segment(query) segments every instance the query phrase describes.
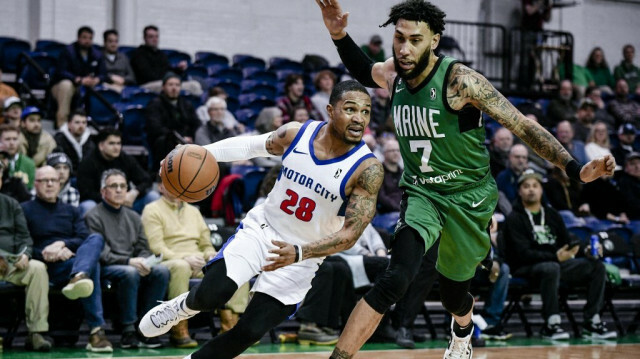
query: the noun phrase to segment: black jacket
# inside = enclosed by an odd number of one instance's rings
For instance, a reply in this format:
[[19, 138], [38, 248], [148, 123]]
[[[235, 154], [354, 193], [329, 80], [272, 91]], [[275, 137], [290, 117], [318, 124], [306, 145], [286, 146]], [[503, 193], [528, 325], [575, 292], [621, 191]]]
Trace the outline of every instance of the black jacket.
[[186, 99], [179, 97], [175, 106], [171, 104], [170, 100], [163, 94], [150, 101], [145, 110], [146, 126], [146, 131], [150, 142], [154, 143], [158, 138], [165, 137], [175, 131], [184, 136], [194, 137], [196, 131], [201, 124], [191, 103]]
[[134, 184], [139, 193], [138, 198], [145, 195], [152, 185], [152, 179], [146, 171], [140, 166], [136, 160], [125, 153], [121, 152], [119, 157], [111, 161], [104, 159], [99, 150], [95, 150], [92, 154], [82, 160], [78, 169], [77, 183], [81, 201], [90, 200], [100, 203], [102, 199], [100, 191], [100, 182], [102, 174], [105, 170], [115, 168], [122, 170], [127, 175], [127, 181]]
[[105, 74], [101, 65], [101, 53], [96, 49], [92, 47], [88, 52], [87, 60], [85, 61], [80, 54], [80, 50], [77, 42], [74, 42], [61, 52], [59, 60], [55, 79], [55, 83], [65, 79], [75, 82], [75, 77], [79, 76], [82, 77], [90, 75], [98, 77], [104, 82]]
[[164, 76], [171, 69], [167, 55], [163, 51], [144, 45], [142, 45], [132, 52], [130, 63], [135, 75], [138, 84], [145, 84], [153, 81], [162, 80]]
[[619, 187], [621, 192], [624, 196], [626, 200], [627, 216], [632, 220], [640, 220], [640, 179], [631, 176], [626, 173], [623, 173], [619, 181]]
[[[71, 176], [76, 177], [80, 163], [80, 159], [73, 145], [71, 144], [69, 139], [61, 132], [57, 132], [54, 136], [57, 146], [54, 152], [64, 152], [69, 158], [71, 162], [72, 166], [72, 171]], [[95, 151], [96, 146], [93, 139], [89, 138], [82, 146], [82, 154], [83, 158], [85, 158]]]
[[[504, 227], [504, 239], [505, 259], [514, 272], [521, 267], [549, 261], [558, 262], [556, 251], [570, 242], [569, 234], [559, 213], [549, 206], [544, 206], [545, 216], [545, 225], [549, 234], [547, 243], [538, 243], [534, 236], [533, 228], [521, 201], [514, 201], [513, 211], [507, 216]], [[536, 224], [540, 224], [540, 213], [533, 217]]]

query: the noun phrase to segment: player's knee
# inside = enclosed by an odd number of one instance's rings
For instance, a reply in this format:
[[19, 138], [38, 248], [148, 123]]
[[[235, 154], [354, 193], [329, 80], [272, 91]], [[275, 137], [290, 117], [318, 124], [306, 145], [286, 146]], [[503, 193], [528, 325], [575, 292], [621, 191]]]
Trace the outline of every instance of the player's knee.
[[395, 303], [405, 294], [415, 275], [416, 270], [414, 270], [405, 266], [396, 266], [394, 267], [389, 267], [376, 283], [373, 289], [366, 294], [364, 298], [371, 307], [379, 313], [384, 313], [391, 305]]
[[454, 281], [441, 275], [439, 279], [440, 285], [440, 295], [443, 306], [447, 311], [457, 316], [464, 316], [473, 308], [473, 298], [469, 292], [470, 280], [460, 282], [458, 281]]

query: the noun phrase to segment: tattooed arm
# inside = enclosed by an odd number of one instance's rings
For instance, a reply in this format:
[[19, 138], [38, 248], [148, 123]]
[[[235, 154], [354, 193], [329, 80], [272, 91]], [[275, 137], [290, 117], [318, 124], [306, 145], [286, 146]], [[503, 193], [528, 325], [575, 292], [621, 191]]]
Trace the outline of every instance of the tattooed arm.
[[[345, 213], [345, 221], [343, 227], [338, 231], [320, 240], [302, 246], [303, 259], [322, 257], [329, 255], [351, 248], [357, 241], [367, 226], [375, 215], [377, 195], [383, 181], [384, 171], [380, 162], [373, 158], [364, 161], [360, 166], [360, 173], [356, 172], [355, 182], [348, 201]], [[271, 263], [262, 268], [267, 272], [290, 264], [295, 261], [295, 250], [291, 244], [280, 241], [271, 241], [279, 248], [268, 251], [279, 256], [267, 258]]]
[[450, 74], [447, 92], [447, 100], [452, 108], [458, 110], [468, 104], [475, 106], [486, 113], [527, 143], [537, 154], [563, 169], [573, 159], [563, 146], [558, 142], [556, 138], [536, 122], [526, 117], [515, 108], [503, 95], [498, 92], [488, 80], [475, 71], [461, 64], [455, 64]]
[[240, 136], [229, 138], [204, 146], [207, 150], [213, 154], [217, 161], [222, 162], [229, 162], [248, 159], [258, 157], [281, 156], [292, 142], [297, 134], [302, 125], [297, 122], [292, 122], [282, 126], [275, 131], [261, 135], [255, 136]]

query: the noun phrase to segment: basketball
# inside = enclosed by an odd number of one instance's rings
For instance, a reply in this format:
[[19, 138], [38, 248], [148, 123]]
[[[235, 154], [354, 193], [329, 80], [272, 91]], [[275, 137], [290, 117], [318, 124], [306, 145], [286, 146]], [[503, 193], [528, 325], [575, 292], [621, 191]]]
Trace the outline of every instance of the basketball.
[[189, 144], [177, 148], [171, 151], [165, 158], [161, 168], [160, 175], [163, 184], [166, 190], [178, 199], [188, 202], [197, 202], [202, 200], [209, 196], [215, 189], [219, 179], [219, 168], [216, 160], [212, 154], [203, 147], [198, 145]]

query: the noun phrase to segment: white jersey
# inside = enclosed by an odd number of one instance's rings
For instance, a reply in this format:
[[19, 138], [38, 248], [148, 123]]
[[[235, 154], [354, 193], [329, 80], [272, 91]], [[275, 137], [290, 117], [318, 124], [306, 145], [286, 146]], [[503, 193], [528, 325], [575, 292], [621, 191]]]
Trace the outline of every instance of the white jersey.
[[344, 222], [344, 214], [348, 198], [345, 193], [346, 184], [357, 168], [364, 160], [375, 157], [363, 141], [343, 155], [336, 158], [325, 160], [318, 159], [314, 153], [313, 142], [319, 131], [327, 122], [308, 120], [300, 129], [295, 138], [282, 157], [282, 168], [274, 187], [268, 196], [264, 204], [265, 217], [269, 225], [275, 229], [288, 243], [303, 244], [316, 241], [341, 229]]

